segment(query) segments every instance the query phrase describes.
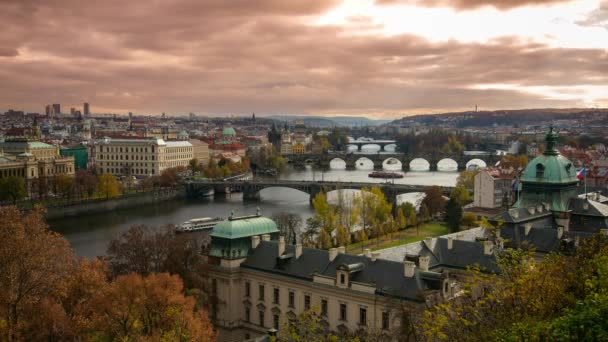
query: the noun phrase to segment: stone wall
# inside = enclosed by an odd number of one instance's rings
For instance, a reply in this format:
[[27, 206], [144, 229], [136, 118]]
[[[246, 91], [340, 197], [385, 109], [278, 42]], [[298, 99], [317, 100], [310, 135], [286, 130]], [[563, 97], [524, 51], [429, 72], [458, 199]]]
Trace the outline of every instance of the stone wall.
[[176, 188], [172, 189], [165, 189], [122, 196], [118, 198], [108, 199], [102, 199], [55, 207], [51, 207], [47, 208], [46, 219], [54, 219], [64, 217], [93, 214], [95, 213], [108, 212], [118, 209], [135, 207], [185, 197], [185, 191], [181, 188]]

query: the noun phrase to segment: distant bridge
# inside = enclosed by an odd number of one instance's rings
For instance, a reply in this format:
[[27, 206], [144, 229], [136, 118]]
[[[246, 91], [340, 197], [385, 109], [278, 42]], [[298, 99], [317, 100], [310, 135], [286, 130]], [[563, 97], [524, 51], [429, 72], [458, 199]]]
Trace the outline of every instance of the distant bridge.
[[[325, 181], [304, 181], [282, 180], [256, 180], [194, 180], [186, 181], [185, 184], [188, 196], [193, 197], [206, 196], [211, 190], [219, 192], [232, 192], [230, 191], [243, 192], [243, 199], [260, 199], [260, 191], [267, 188], [274, 188], [278, 187], [295, 189], [309, 194], [311, 203], [314, 197], [320, 192], [327, 192], [344, 189], [354, 189], [359, 190], [363, 188], [370, 188], [374, 186], [379, 186], [387, 198], [391, 203], [396, 204], [397, 196], [405, 193], [420, 192], [424, 192], [428, 186], [385, 183], [351, 182]], [[449, 195], [454, 187], [442, 187], [444, 194]]]
[[413, 163], [428, 163], [430, 171], [437, 171], [439, 166], [452, 166], [457, 168], [457, 170], [466, 170], [470, 165], [475, 165], [481, 168], [487, 165], [494, 165], [501, 157], [489, 152], [480, 152], [472, 154], [466, 152], [455, 154], [436, 152], [414, 156], [408, 155], [401, 153], [361, 153], [333, 152], [335, 153], [315, 154], [298, 154], [284, 155], [288, 160], [296, 165], [313, 164], [329, 168], [331, 161], [343, 161], [346, 168], [354, 169], [358, 166], [373, 163], [373, 169], [381, 169], [387, 165], [391, 165], [391, 170], [402, 170], [407, 171], [411, 169]]
[[357, 151], [360, 151], [363, 146], [370, 145], [376, 145], [380, 146], [380, 151], [384, 150], [386, 146], [396, 144], [396, 140], [351, 140], [346, 144], [348, 145], [352, 145], [357, 146]]

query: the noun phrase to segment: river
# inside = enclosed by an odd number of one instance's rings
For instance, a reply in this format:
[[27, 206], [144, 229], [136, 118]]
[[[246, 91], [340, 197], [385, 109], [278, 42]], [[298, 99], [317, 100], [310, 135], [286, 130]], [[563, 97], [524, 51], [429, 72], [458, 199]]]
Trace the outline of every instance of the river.
[[[312, 215], [308, 194], [296, 190], [283, 188], [270, 188], [261, 191], [261, 201], [242, 201], [242, 194], [223, 195], [195, 200], [188, 199], [169, 201], [156, 204], [104, 213], [77, 217], [69, 217], [48, 221], [51, 228], [65, 236], [78, 255], [88, 257], [104, 255], [109, 241], [133, 225], [158, 226], [168, 224], [177, 224], [193, 218], [206, 217], [229, 216], [232, 210], [236, 216], [254, 214], [259, 206], [262, 215], [269, 216], [282, 212], [292, 212], [300, 214], [304, 220]], [[308, 167], [301, 170], [290, 169], [281, 175], [282, 179], [296, 180], [355, 181], [365, 181], [381, 183], [386, 180], [368, 178], [369, 171], [359, 170], [331, 170], [323, 172], [313, 170]], [[452, 186], [456, 183], [458, 172], [430, 172], [406, 172], [404, 178], [394, 180], [395, 183], [404, 184]], [[411, 200], [413, 195], [402, 195], [399, 200]]]

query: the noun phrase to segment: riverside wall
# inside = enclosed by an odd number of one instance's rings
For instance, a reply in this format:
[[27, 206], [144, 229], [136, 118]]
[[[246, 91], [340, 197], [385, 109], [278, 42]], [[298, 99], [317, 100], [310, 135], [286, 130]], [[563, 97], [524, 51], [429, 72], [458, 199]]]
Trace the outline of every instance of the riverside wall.
[[140, 193], [132, 194], [110, 199], [100, 199], [92, 201], [88, 201], [53, 207], [47, 207], [46, 219], [54, 219], [64, 217], [76, 216], [107, 212], [119, 209], [130, 208], [150, 204], [187, 197], [184, 188], [175, 188], [173, 189], [163, 189]]

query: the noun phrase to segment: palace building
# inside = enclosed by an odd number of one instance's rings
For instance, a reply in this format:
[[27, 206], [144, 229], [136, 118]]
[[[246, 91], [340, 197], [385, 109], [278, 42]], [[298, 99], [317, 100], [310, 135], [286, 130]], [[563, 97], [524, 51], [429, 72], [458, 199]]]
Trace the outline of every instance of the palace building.
[[384, 260], [368, 250], [361, 256], [346, 254], [344, 247], [327, 250], [305, 248], [300, 245], [288, 245], [279, 234], [275, 221], [259, 215], [259, 210], [256, 215], [236, 217], [232, 214], [228, 220], [215, 226], [211, 234], [211, 243], [207, 256], [210, 265], [211, 291], [216, 296], [218, 304], [210, 311], [222, 341], [240, 341], [264, 335], [271, 329], [280, 329], [285, 324], [293, 320], [303, 311], [316, 308], [322, 317], [322, 323], [328, 331], [340, 333], [354, 333], [362, 331], [371, 331], [384, 335], [390, 340], [399, 327], [399, 314], [404, 307], [417, 309], [453, 297], [455, 286], [448, 273], [428, 256], [401, 261]]

